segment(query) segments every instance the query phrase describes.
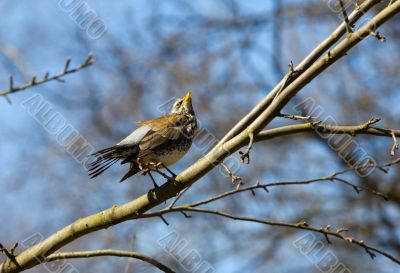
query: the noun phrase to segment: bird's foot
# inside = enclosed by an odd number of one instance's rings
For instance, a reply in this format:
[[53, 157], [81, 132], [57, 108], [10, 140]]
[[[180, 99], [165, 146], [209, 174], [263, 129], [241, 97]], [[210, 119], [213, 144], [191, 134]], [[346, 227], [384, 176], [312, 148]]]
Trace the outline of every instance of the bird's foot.
[[155, 172], [156, 172], [166, 179], [170, 182], [174, 183], [176, 180], [175, 181], [176, 175], [172, 175], [170, 176], [159, 170], [155, 170]]
[[151, 179], [155, 189], [160, 187], [158, 185], [157, 183], [156, 183], [154, 178], [152, 174], [151, 175], [151, 171], [156, 171], [152, 168], [151, 164], [146, 164], [139, 162], [137, 162], [140, 170], [142, 171], [141, 174], [141, 175], [146, 176], [144, 175], [149, 175]]
[[175, 182], [175, 178], [176, 176], [173, 172], [169, 170], [169, 171], [171, 174], [171, 176], [168, 175], [161, 171], [160, 172], [160, 168], [164, 168], [166, 167], [163, 163], [159, 162], [155, 163], [156, 162], [150, 162], [148, 163], [141, 163], [139, 166], [139, 167], [142, 171], [141, 175], [146, 175], [148, 174], [150, 176], [155, 187], [156, 188], [160, 187], [156, 184], [156, 183], [151, 173], [151, 172], [155, 172], [159, 174], [170, 182]]
[[177, 175], [172, 171], [162, 162], [158, 162], [156, 163], [150, 163], [148, 164], [152, 164], [153, 167], [157, 170], [161, 169], [162, 168], [166, 169], [171, 175], [172, 177], [176, 177]]
[[148, 173], [152, 181], [155, 188], [159, 188], [158, 184], [155, 182], [155, 180], [150, 171]]
[[150, 173], [151, 170], [148, 168], [143, 168], [141, 174], [144, 176]]
[[[166, 179], [170, 182], [175, 182], [175, 178], [177, 175], [168, 168], [164, 163], [160, 162], [151, 162], [147, 164], [152, 167], [151, 168], [152, 171], [156, 172]], [[165, 173], [159, 170], [162, 168], [166, 169], [169, 173], [170, 175], [165, 174]]]

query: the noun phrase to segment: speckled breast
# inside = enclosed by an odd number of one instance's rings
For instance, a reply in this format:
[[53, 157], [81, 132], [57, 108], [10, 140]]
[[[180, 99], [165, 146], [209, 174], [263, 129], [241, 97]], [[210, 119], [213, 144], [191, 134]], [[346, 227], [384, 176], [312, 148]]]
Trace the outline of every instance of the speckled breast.
[[177, 140], [171, 141], [161, 149], [154, 152], [151, 157], [146, 158], [145, 161], [161, 162], [167, 166], [169, 166], [173, 164], [179, 160], [187, 153], [191, 146], [193, 140], [184, 138], [184, 139]]

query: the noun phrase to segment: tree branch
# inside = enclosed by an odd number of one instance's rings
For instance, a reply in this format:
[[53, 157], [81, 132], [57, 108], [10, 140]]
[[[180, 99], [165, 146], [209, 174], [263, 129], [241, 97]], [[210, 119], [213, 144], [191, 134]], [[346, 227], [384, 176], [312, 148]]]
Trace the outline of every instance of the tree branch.
[[[317, 178], [305, 180], [293, 181], [284, 181], [268, 183], [264, 183], [264, 184], [257, 182], [253, 185], [241, 188], [237, 188], [234, 190], [228, 191], [205, 200], [190, 204], [190, 207], [196, 207], [214, 202], [223, 198], [240, 193], [244, 192], [253, 191], [257, 189], [262, 189], [269, 193], [269, 188], [280, 186], [293, 186], [308, 185], [316, 183], [327, 182], [336, 182], [344, 184], [353, 188], [357, 194], [363, 191], [367, 191], [388, 201], [388, 197], [384, 194], [380, 192], [364, 187], [356, 185], [348, 181], [338, 177], [339, 175], [345, 172], [337, 172], [329, 176], [325, 176]], [[347, 171], [351, 171], [350, 169]]]
[[4, 253], [9, 260], [13, 263], [14, 263], [14, 265], [20, 269], [22, 269], [16, 260], [14, 252], [18, 245], [18, 243], [17, 242], [11, 250], [9, 250], [6, 248], [0, 243], [0, 253]]
[[264, 112], [255, 119], [248, 128], [249, 131], [257, 134], [260, 131], [276, 117], [284, 106], [288, 103], [290, 99], [294, 96], [305, 86], [343, 56], [347, 55], [348, 51], [365, 38], [369, 36], [372, 30], [374, 30], [391, 18], [400, 11], [400, 2], [396, 2], [391, 5], [386, 7], [370, 20], [356, 31], [344, 39], [324, 56], [319, 60], [315, 62], [303, 73], [298, 77], [275, 98]]
[[7, 95], [33, 87], [39, 85], [52, 81], [64, 82], [63, 77], [69, 74], [77, 72], [93, 64], [94, 62], [93, 55], [89, 54], [84, 62], [78, 66], [74, 68], [69, 68], [71, 60], [70, 58], [67, 58], [63, 71], [58, 74], [51, 76], [47, 72], [41, 80], [37, 80], [36, 76], [33, 76], [30, 82], [20, 86], [15, 87], [13, 78], [10, 74], [9, 79], [9, 86], [7, 90], [0, 91], [0, 96], [4, 96], [7, 97]]
[[343, 3], [343, 0], [338, 0], [341, 10], [341, 11], [343, 18], [344, 21], [346, 26], [346, 30], [348, 34], [352, 33], [352, 27], [349, 20], [348, 16]]
[[180, 206], [167, 210], [163, 210], [156, 212], [143, 214], [139, 218], [159, 217], [159, 215], [167, 214], [168, 213], [181, 211], [188, 212], [202, 213], [215, 215], [220, 216], [234, 220], [257, 223], [272, 226], [277, 226], [290, 228], [295, 229], [300, 229], [322, 234], [327, 238], [328, 243], [330, 243], [329, 236], [334, 237], [347, 242], [353, 244], [357, 245], [363, 248], [369, 254], [371, 258], [374, 258], [375, 256], [374, 252], [378, 253], [388, 258], [394, 262], [400, 265], [400, 259], [397, 258], [386, 252], [382, 250], [367, 244], [362, 240], [358, 240], [351, 237], [343, 236], [343, 231], [349, 229], [340, 228], [335, 232], [330, 230], [330, 226], [329, 225], [319, 228], [313, 227], [309, 227], [306, 221], [304, 219], [298, 223], [290, 223], [271, 221], [256, 218], [233, 215], [226, 212], [195, 207], [184, 206]]
[[261, 131], [255, 138], [256, 142], [264, 141], [283, 136], [302, 133], [310, 133], [333, 134], [349, 134], [353, 136], [358, 135], [371, 135], [376, 136], [391, 137], [395, 136], [400, 137], [400, 130], [396, 130], [392, 129], [365, 126], [366, 123], [354, 126], [333, 125], [318, 123], [320, 122], [310, 122], [308, 123], [300, 124], [284, 126], [276, 128], [269, 129]]
[[[274, 98], [282, 91], [289, 81], [292, 81], [313, 65], [325, 52], [342, 38], [346, 33], [346, 24], [344, 22], [336, 28], [325, 40], [318, 44], [316, 48], [307, 56], [303, 59], [299, 65], [289, 71], [277, 85], [270, 91], [266, 97], [262, 100], [244, 117], [222, 138], [219, 144], [221, 144], [231, 139], [249, 126], [271, 103]], [[348, 16], [350, 24], [354, 24], [373, 7], [378, 4], [381, 0], [366, 0]], [[295, 75], [293, 75], [293, 71], [297, 71]]]
[[118, 250], [108, 249], [102, 250], [83, 251], [67, 252], [60, 252], [54, 253], [48, 256], [43, 262], [50, 262], [56, 260], [67, 259], [86, 258], [103, 256], [107, 256], [126, 257], [138, 259], [148, 263], [156, 267], [164, 272], [170, 273], [174, 273], [175, 271], [153, 258], [142, 254], [131, 251]]

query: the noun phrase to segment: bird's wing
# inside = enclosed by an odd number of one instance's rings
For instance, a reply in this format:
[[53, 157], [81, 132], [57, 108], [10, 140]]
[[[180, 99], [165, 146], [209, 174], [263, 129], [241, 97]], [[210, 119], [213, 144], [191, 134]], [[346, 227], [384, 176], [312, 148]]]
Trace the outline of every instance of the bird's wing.
[[176, 114], [169, 114], [171, 115], [164, 116], [154, 119], [146, 121], [139, 121], [138, 123], [143, 126], [148, 126], [152, 129], [148, 131], [148, 132], [142, 139], [139, 143], [140, 150], [139, 157], [147, 154], [153, 150], [159, 148], [160, 146], [168, 144], [169, 141], [174, 140], [185, 137], [182, 132], [182, 128], [183, 120], [185, 117], [184, 115]]
[[144, 125], [135, 130], [129, 135], [117, 144], [118, 145], [127, 145], [138, 144], [148, 132], [152, 129], [150, 126]]
[[180, 126], [185, 118], [185, 116], [180, 114], [170, 114], [156, 118], [150, 120], [140, 121], [137, 122], [139, 125], [151, 127], [154, 131], [158, 131], [164, 128], [169, 127]]

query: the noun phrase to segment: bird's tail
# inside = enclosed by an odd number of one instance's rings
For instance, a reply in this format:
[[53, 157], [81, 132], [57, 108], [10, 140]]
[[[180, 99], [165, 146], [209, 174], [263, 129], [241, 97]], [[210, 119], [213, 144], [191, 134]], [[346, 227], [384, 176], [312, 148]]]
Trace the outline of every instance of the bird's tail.
[[[130, 165], [130, 167], [128, 171], [122, 178], [120, 181], [121, 182], [122, 182], [128, 178], [134, 175], [139, 172], [140, 172], [140, 170], [139, 166], [137, 162], [131, 162]], [[123, 163], [122, 161], [121, 165]]]
[[91, 156], [95, 157], [95, 160], [89, 164], [88, 175], [89, 173], [90, 178], [95, 178], [109, 168], [115, 163], [119, 160], [122, 160], [135, 155], [138, 151], [138, 147], [130, 145], [116, 145], [111, 147], [100, 150], [90, 155]]

